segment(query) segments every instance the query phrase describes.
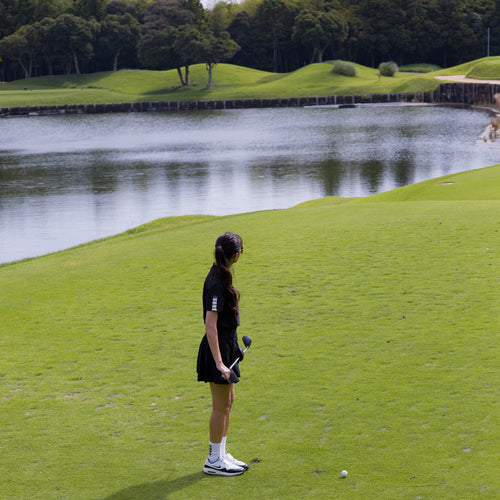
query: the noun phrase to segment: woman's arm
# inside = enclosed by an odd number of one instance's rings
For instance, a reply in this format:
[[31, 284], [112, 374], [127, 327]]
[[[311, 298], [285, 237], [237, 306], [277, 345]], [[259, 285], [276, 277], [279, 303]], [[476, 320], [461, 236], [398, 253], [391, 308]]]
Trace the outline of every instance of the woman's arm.
[[215, 363], [217, 368], [221, 373], [227, 381], [230, 377], [231, 373], [229, 369], [222, 361], [219, 345], [218, 338], [217, 325], [218, 311], [207, 311], [206, 314], [205, 323], [207, 338]]

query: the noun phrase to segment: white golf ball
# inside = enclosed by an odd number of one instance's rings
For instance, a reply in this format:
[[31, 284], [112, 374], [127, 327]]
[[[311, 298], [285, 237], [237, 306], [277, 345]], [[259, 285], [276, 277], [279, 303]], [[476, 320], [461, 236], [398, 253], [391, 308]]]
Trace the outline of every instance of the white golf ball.
[[343, 477], [347, 477], [348, 473], [346, 470], [342, 470], [341, 472], [341, 476]]

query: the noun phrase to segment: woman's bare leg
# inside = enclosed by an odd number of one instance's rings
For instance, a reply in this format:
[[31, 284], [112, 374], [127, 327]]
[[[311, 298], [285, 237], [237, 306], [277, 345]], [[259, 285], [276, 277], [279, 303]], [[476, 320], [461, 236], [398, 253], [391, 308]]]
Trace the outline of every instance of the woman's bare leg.
[[210, 433], [210, 441], [213, 443], [221, 443], [223, 437], [227, 436], [230, 419], [231, 408], [234, 401], [234, 384], [220, 384], [210, 383], [212, 395], [212, 414], [211, 414], [209, 427]]
[[210, 438], [209, 455], [204, 467], [204, 472], [208, 474], [231, 475], [238, 475], [243, 473], [248, 469], [248, 465], [235, 459], [225, 451], [225, 443], [229, 425], [231, 408], [234, 401], [234, 384], [220, 384], [210, 383], [212, 395], [212, 413], [210, 419]]

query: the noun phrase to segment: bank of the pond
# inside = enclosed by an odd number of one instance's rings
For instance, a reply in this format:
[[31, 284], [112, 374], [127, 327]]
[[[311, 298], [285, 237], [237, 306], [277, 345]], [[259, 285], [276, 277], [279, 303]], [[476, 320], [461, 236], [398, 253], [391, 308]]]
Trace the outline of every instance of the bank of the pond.
[[52, 115], [78, 114], [117, 113], [162, 111], [163, 112], [201, 110], [298, 107], [313, 106], [355, 106], [361, 104], [401, 103], [425, 103], [491, 106], [495, 104], [495, 95], [500, 93], [500, 84], [456, 83], [439, 84], [437, 90], [426, 92], [353, 95], [340, 95], [286, 98], [203, 100], [133, 102], [101, 104], [59, 105], [9, 107], [0, 108], [0, 117]]

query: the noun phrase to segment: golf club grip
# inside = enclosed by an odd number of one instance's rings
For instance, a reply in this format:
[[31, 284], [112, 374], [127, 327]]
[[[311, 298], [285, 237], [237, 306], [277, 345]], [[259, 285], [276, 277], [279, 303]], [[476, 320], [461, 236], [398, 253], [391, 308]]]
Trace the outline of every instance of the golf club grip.
[[221, 373], [220, 377], [222, 381], [223, 380], [229, 381], [231, 377], [231, 374], [232, 370], [230, 367], [230, 375], [228, 379], [226, 379], [222, 373]]

